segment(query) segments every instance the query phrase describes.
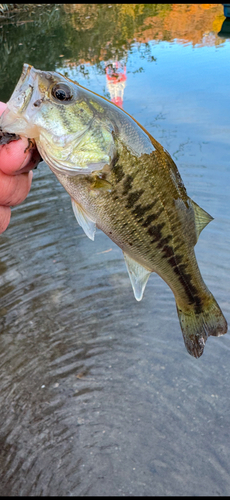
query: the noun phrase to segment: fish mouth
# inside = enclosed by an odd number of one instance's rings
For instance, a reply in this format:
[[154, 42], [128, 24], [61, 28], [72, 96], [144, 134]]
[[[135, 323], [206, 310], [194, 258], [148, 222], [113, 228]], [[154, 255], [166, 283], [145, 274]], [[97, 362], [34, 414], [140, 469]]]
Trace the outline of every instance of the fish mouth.
[[34, 139], [37, 135], [37, 134], [36, 130], [34, 130], [24, 117], [21, 117], [11, 109], [10, 108], [8, 104], [7, 103], [7, 107], [2, 115], [1, 114], [0, 121], [0, 128], [3, 132], [24, 136], [28, 138]]
[[38, 134], [37, 127], [32, 126], [29, 119], [26, 114], [26, 110], [34, 92], [36, 75], [32, 72], [32, 66], [24, 63], [22, 73], [18, 82], [10, 99], [7, 103], [7, 106], [0, 118], [0, 126], [3, 132], [18, 134], [29, 138], [34, 139]]
[[[49, 73], [44, 73], [37, 70], [31, 65], [24, 63], [22, 73], [12, 95], [7, 103], [7, 107], [0, 118], [0, 126], [3, 132], [19, 134], [28, 138], [35, 139], [39, 136], [39, 131], [37, 126], [33, 124], [32, 116], [36, 111], [36, 107], [29, 106], [33, 98], [33, 102], [40, 101], [43, 96], [43, 93], [41, 87], [38, 83], [38, 74], [40, 79], [43, 78], [47, 80], [52, 77]], [[29, 107], [30, 116], [26, 113]]]

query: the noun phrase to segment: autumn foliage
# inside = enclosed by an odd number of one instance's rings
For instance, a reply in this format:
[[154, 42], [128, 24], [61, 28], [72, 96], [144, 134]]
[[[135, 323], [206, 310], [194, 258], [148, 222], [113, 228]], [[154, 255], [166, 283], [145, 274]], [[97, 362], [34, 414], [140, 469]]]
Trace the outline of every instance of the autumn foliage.
[[209, 45], [217, 45], [222, 42], [217, 35], [225, 18], [223, 12], [223, 4], [115, 4], [111, 5], [107, 4], [65, 4], [65, 11], [72, 14], [72, 22], [77, 30], [91, 30], [98, 25], [99, 20], [102, 16], [105, 24], [104, 29], [106, 32], [106, 23], [114, 28], [111, 32], [111, 40], [120, 31], [122, 37], [130, 43], [134, 41], [141, 43], [146, 43], [152, 40], [162, 40], [171, 41], [176, 39], [178, 43], [189, 43], [202, 46]]

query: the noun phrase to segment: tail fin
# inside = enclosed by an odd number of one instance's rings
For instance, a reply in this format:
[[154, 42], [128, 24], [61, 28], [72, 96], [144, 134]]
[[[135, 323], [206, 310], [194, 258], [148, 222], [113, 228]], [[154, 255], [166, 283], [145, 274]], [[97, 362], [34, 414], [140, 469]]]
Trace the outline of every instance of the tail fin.
[[191, 313], [183, 312], [177, 305], [177, 310], [186, 348], [187, 348], [189, 354], [197, 358], [201, 356], [203, 352], [206, 341], [209, 335], [218, 336], [225, 334], [227, 331], [228, 326], [225, 318], [222, 313], [222, 312], [213, 296], [212, 295], [207, 307], [200, 313], [197, 315], [193, 309]]

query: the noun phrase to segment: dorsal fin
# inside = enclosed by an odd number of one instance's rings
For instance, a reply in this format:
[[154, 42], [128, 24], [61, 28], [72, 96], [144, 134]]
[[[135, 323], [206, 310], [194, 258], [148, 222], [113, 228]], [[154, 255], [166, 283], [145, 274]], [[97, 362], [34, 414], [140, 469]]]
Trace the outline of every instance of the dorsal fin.
[[74, 214], [79, 224], [83, 229], [86, 235], [92, 240], [94, 240], [94, 238], [96, 230], [96, 222], [89, 218], [89, 217], [81, 206], [72, 198], [71, 197], [72, 206]]
[[213, 217], [204, 210], [197, 204], [192, 200], [191, 201], [194, 210], [195, 218], [195, 223], [197, 239], [198, 241], [198, 238], [201, 232], [207, 224], [213, 220]]
[[141, 300], [143, 296], [144, 290], [151, 272], [147, 270], [124, 252], [123, 251], [125, 261], [130, 279], [134, 294], [135, 297], [137, 301]]

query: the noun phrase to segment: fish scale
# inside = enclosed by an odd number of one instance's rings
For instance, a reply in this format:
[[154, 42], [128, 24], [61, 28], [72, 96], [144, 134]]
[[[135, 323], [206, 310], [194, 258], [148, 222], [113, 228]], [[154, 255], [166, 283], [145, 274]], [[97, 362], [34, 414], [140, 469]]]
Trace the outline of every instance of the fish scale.
[[106, 99], [57, 73], [37, 70], [24, 64], [23, 73], [0, 120], [0, 127], [4, 133], [21, 135], [35, 140], [39, 152], [71, 197], [74, 214], [88, 237], [94, 239], [96, 227], [105, 232], [123, 251], [126, 264], [136, 300], [141, 300], [150, 274], [155, 271], [164, 279], [174, 293], [178, 315], [186, 348], [191, 356], [200, 357], [203, 352], [205, 343], [209, 335], [219, 336], [227, 332], [227, 323], [216, 301], [202, 279], [195, 256], [194, 247], [201, 231], [213, 218], [189, 198], [177, 167], [167, 151], [131, 116]]
[[[122, 164], [125, 174], [122, 180], [118, 184], [112, 170], [106, 178], [110, 183], [112, 187], [112, 192], [104, 192], [99, 190], [96, 196], [88, 197], [88, 204], [86, 208], [97, 219], [97, 226], [103, 230], [109, 237], [125, 251], [129, 251], [130, 255], [138, 260], [143, 265], [152, 271], [156, 270], [169, 285], [172, 289], [175, 295], [184, 295], [185, 286], [180, 283], [178, 276], [173, 271], [173, 267], [170, 261], [171, 255], [164, 255], [164, 250], [166, 243], [170, 237], [171, 246], [179, 240], [179, 230], [175, 234], [171, 235], [170, 218], [166, 216], [167, 210], [167, 206], [162, 210], [162, 203], [161, 198], [164, 197], [164, 192], [161, 194], [156, 181], [154, 190], [151, 189], [151, 197], [155, 199], [155, 203], [144, 222], [139, 221], [133, 216], [132, 211], [135, 210], [135, 202], [131, 206], [127, 202], [131, 193], [134, 194], [139, 186], [140, 180], [140, 173], [138, 164], [132, 163], [131, 168], [129, 161], [129, 153], [127, 150], [126, 154], [120, 155], [119, 160]], [[90, 185], [92, 181], [90, 177], [86, 179], [75, 176], [71, 181], [72, 188], [69, 192], [72, 197], [76, 191], [79, 193], [83, 190], [84, 194], [78, 197], [79, 204], [83, 205]], [[142, 209], [144, 208], [146, 201], [151, 200], [148, 192], [149, 188], [147, 185], [138, 199]], [[152, 162], [149, 157], [145, 162], [146, 176], [146, 182], [148, 183], [149, 174], [148, 169], [152, 172]], [[173, 255], [176, 260], [182, 259], [185, 269], [188, 265], [186, 259], [187, 251], [183, 259], [180, 255], [176, 255], [172, 248]], [[196, 280], [200, 284], [199, 289], [200, 293], [206, 289], [199, 272], [199, 275]], [[174, 210], [172, 221], [179, 229], [179, 223], [176, 212]], [[118, 196], [116, 204], [110, 202], [112, 195]], [[154, 217], [154, 224], [150, 222], [146, 224], [148, 217]], [[190, 272], [194, 275], [198, 268], [196, 268]], [[187, 282], [184, 274], [183, 284]], [[143, 166], [144, 160], [145, 159], [139, 159]], [[66, 179], [62, 180], [66, 188]], [[106, 215], [103, 213], [106, 205]], [[130, 245], [129, 241], [132, 237], [132, 244]]]

